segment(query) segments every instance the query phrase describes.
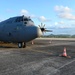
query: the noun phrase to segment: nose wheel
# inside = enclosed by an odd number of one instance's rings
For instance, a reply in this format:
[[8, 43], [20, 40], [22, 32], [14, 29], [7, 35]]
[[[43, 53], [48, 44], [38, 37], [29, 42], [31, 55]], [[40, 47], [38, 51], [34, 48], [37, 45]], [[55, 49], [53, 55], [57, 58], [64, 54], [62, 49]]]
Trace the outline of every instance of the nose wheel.
[[24, 42], [20, 42], [19, 44], [18, 42], [18, 47], [21, 48], [25, 48], [26, 47], [26, 43]]

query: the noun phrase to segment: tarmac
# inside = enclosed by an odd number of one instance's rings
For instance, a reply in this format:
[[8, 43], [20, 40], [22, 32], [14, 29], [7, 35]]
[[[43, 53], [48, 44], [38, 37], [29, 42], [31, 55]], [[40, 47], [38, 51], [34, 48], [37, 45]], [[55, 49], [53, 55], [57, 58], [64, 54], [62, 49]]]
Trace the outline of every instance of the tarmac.
[[[34, 40], [34, 44], [32, 46], [31, 42], [29, 42], [27, 43], [27, 47], [25, 48], [19, 48], [18, 49], [17, 44], [9, 43], [0, 43], [0, 75], [75, 75], [75, 39], [71, 38], [38, 38]], [[64, 47], [66, 47], [67, 53], [70, 57], [71, 55], [71, 58], [62, 57], [58, 56], [63, 53]]]

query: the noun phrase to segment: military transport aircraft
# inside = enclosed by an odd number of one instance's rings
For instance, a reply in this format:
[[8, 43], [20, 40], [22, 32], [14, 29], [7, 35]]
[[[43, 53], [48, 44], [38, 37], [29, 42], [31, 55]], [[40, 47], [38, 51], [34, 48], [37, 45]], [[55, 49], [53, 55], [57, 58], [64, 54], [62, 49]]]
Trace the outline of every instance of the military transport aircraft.
[[18, 43], [18, 46], [19, 48], [26, 47], [26, 42], [28, 42], [40, 36], [41, 36], [43, 31], [49, 31], [45, 29], [46, 28], [40, 27], [40, 28], [34, 25], [34, 23], [31, 19], [30, 17], [27, 17], [23, 15], [24, 16], [20, 16], [12, 17], [8, 19], [1, 22], [0, 23], [0, 41], [7, 42], [13, 42]]

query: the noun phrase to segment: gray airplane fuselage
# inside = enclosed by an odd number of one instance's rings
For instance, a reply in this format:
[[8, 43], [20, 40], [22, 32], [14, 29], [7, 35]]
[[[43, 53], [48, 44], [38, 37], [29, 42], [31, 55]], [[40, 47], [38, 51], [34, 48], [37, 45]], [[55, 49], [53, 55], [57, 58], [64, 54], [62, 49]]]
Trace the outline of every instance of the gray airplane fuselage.
[[[22, 16], [18, 16], [20, 17], [13, 17], [1, 22], [0, 23], [0, 41], [9, 42], [19, 42], [17, 43], [21, 42], [25, 42], [25, 43], [30, 41], [42, 35], [42, 33], [40, 29], [41, 28], [39, 28], [35, 26], [33, 21], [29, 18]], [[27, 19], [29, 20], [26, 20]]]

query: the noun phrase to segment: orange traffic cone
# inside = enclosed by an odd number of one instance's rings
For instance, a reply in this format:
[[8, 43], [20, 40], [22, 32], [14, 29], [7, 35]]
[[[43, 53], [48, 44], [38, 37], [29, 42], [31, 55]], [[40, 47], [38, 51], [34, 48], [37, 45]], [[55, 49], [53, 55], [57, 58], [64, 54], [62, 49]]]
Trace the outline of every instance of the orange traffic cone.
[[63, 54], [59, 55], [60, 56], [64, 57], [71, 58], [71, 56], [68, 56], [66, 51], [66, 47], [64, 47], [64, 49]]
[[49, 41], [50, 45], [52, 42], [53, 41]]
[[32, 46], [34, 44], [33, 40], [32, 42]]
[[65, 46], [64, 49], [62, 56], [67, 57], [66, 48]]

